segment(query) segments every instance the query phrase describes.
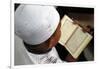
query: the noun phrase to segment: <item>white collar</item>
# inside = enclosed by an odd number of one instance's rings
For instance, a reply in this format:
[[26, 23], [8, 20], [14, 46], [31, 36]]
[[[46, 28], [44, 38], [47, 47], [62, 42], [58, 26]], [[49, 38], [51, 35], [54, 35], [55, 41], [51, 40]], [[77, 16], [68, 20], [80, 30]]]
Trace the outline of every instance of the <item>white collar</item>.
[[58, 55], [58, 54], [54, 46], [52, 49], [52, 50], [47, 53], [43, 54], [34, 54], [27, 51], [26, 51], [29, 57], [33, 63], [34, 64], [39, 64], [52, 63], [58, 63], [62, 62]]

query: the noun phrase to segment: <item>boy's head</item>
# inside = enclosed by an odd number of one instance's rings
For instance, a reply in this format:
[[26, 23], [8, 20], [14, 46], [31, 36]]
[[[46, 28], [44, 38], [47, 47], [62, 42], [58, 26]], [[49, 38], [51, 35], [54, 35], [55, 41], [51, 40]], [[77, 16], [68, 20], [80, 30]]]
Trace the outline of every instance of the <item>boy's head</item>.
[[15, 13], [15, 31], [16, 35], [18, 35], [25, 43], [35, 47], [35, 48], [39, 49], [43, 49], [43, 50], [51, 48], [56, 45], [59, 39], [61, 34], [60, 29], [60, 18], [59, 14], [56, 9], [52, 6], [48, 6], [34, 5], [20, 5], [17, 9]]

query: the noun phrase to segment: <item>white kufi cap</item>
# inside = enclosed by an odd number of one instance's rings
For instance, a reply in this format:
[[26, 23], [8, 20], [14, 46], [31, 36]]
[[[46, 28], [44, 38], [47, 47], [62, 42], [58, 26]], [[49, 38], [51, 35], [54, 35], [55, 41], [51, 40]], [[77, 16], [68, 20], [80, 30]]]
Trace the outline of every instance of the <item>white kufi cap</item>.
[[47, 40], [52, 36], [56, 29], [59, 23], [60, 18], [58, 13], [56, 9], [54, 9], [56, 8], [52, 6], [48, 6], [34, 5], [20, 5], [17, 9], [15, 13], [15, 31], [16, 35], [18, 35], [23, 40], [27, 43], [33, 45], [39, 44]]

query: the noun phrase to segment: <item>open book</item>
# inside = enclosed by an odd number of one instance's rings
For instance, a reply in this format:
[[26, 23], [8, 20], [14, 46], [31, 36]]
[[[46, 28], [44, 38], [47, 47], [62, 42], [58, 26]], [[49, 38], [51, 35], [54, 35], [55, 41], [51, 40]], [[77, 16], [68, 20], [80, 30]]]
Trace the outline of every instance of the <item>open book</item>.
[[78, 57], [87, 45], [90, 41], [92, 38], [92, 36], [88, 33], [87, 32], [85, 33], [83, 32], [81, 27], [79, 25], [75, 24], [73, 24], [73, 20], [72, 20], [66, 15], [62, 18], [61, 23], [61, 39], [60, 37], [59, 43], [64, 46], [75, 59], [78, 58]]

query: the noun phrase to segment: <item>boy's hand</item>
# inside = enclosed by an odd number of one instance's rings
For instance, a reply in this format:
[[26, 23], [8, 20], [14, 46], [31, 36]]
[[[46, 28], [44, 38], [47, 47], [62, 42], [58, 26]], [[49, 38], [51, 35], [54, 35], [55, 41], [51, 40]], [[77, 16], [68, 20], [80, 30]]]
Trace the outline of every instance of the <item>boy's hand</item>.
[[84, 26], [83, 26], [78, 22], [80, 21], [74, 20], [74, 24], [76, 24], [80, 26], [81, 27], [82, 27], [82, 31], [85, 32], [91, 33], [89, 32], [91, 32], [90, 29], [91, 31], [91, 26], [88, 25]]

